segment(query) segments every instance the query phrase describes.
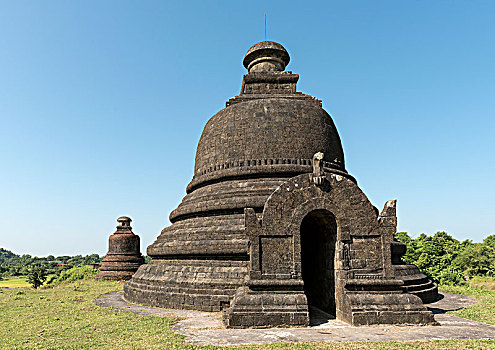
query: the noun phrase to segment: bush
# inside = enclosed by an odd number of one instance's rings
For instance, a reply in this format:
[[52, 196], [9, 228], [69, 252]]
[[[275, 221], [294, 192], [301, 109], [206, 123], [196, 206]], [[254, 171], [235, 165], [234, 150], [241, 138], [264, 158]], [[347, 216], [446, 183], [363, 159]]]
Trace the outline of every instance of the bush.
[[437, 274], [436, 279], [437, 283], [441, 284], [442, 285], [465, 285], [467, 284], [466, 280], [462, 271], [458, 269], [453, 266], [450, 266], [445, 269], [441, 271]]
[[49, 275], [46, 281], [46, 285], [49, 285], [53, 283], [58, 277], [57, 275]]
[[45, 281], [47, 277], [47, 273], [45, 268], [43, 266], [37, 265], [38, 266], [33, 266], [29, 271], [27, 275], [27, 279], [28, 281], [32, 286], [35, 289], [41, 286]]
[[467, 277], [482, 276], [495, 276], [495, 249], [484, 243], [475, 243], [466, 247], [453, 261], [453, 265], [463, 269]]
[[60, 276], [54, 276], [49, 280], [48, 284], [53, 285], [57, 285], [63, 282], [70, 283], [79, 280], [88, 279], [92, 279], [97, 274], [99, 270], [90, 266], [80, 266], [76, 267], [61, 272]]

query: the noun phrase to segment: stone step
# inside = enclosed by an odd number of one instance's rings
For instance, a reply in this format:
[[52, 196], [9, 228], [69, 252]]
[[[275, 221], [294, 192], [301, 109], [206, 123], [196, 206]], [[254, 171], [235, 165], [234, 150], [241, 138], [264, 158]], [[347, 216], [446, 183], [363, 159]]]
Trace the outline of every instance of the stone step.
[[438, 298], [438, 287], [432, 283], [431, 287], [426, 289], [415, 291], [411, 291], [408, 293], [418, 296], [425, 304], [433, 302], [437, 300]]
[[408, 292], [419, 291], [427, 289], [429, 289], [435, 286], [431, 281], [426, 281], [428, 282], [411, 285], [404, 285], [403, 288], [405, 290]]
[[405, 276], [400, 276], [399, 278], [403, 280], [405, 286], [409, 285], [413, 285], [422, 284], [427, 282], [430, 281], [428, 277], [426, 275], [422, 274], [417, 274], [419, 275]]

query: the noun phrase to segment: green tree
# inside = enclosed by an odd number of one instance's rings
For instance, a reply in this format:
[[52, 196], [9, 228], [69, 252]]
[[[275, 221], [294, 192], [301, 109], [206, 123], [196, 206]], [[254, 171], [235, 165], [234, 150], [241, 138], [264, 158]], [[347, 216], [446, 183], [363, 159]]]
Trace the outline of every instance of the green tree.
[[464, 273], [467, 277], [482, 276], [491, 276], [495, 275], [495, 268], [494, 264], [495, 260], [495, 249], [484, 243], [475, 243], [466, 247], [453, 261], [452, 265], [464, 271]]
[[93, 264], [100, 264], [102, 259], [101, 259], [99, 255], [95, 253], [95, 254], [88, 255], [83, 258], [83, 263], [84, 265]]
[[406, 244], [407, 249], [405, 254], [402, 258], [402, 261], [407, 264], [414, 264], [417, 259], [418, 255], [417, 252], [417, 246], [415, 240], [410, 237], [407, 233], [408, 232], [398, 232], [395, 237], [400, 242]]
[[495, 234], [493, 234], [488, 236], [484, 239], [483, 243], [492, 248], [495, 249]]
[[434, 236], [429, 236], [423, 233], [415, 239], [410, 238], [407, 233], [401, 232], [396, 235], [396, 238], [407, 246], [407, 251], [403, 258], [404, 262], [418, 266], [420, 270], [437, 283], [450, 284], [458, 284], [464, 281], [462, 270], [452, 265], [453, 260], [462, 252], [463, 246], [460, 242], [445, 232], [437, 232]]
[[77, 266], [84, 265], [84, 259], [82, 255], [76, 255], [67, 260], [67, 264], [71, 265], [72, 266]]
[[28, 274], [27, 277], [28, 281], [32, 286], [35, 289], [41, 286], [45, 281], [47, 277], [47, 273], [45, 268], [43, 266], [39, 265], [35, 265], [30, 269]]

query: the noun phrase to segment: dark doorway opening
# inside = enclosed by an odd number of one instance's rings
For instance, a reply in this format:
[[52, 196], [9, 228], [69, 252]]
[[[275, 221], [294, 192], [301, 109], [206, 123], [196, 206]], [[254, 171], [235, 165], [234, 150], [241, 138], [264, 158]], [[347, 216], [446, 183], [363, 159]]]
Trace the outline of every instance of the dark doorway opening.
[[304, 291], [307, 297], [310, 308], [310, 319], [315, 316], [315, 312], [311, 310], [319, 309], [328, 314], [335, 316], [336, 303], [335, 300], [335, 274], [334, 269], [335, 247], [337, 228], [336, 220], [333, 214], [326, 210], [314, 210], [305, 216], [301, 224], [300, 232], [301, 238], [301, 260], [302, 276], [304, 283]]

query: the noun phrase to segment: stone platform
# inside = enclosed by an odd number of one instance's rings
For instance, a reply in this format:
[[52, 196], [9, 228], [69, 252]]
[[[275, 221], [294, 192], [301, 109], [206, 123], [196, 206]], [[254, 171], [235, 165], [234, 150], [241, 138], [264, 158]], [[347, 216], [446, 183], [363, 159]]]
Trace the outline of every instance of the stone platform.
[[459, 339], [495, 339], [495, 326], [469, 320], [446, 314], [447, 311], [457, 310], [477, 302], [475, 298], [449, 293], [442, 293], [443, 298], [436, 302], [425, 305], [432, 311], [439, 326], [396, 326], [390, 325], [353, 327], [346, 323], [335, 319], [318, 309], [310, 309], [311, 323], [310, 327], [292, 328], [237, 329], [226, 329], [222, 322], [222, 314], [218, 313], [183, 310], [174, 310], [150, 307], [132, 304], [124, 300], [121, 292], [111, 292], [94, 301], [96, 305], [104, 307], [112, 307], [117, 311], [162, 317], [167, 316], [176, 316], [183, 319], [174, 325], [171, 329], [186, 336], [186, 343], [198, 345], [236, 345], [280, 342], [341, 342], [364, 341], [409, 341]]

